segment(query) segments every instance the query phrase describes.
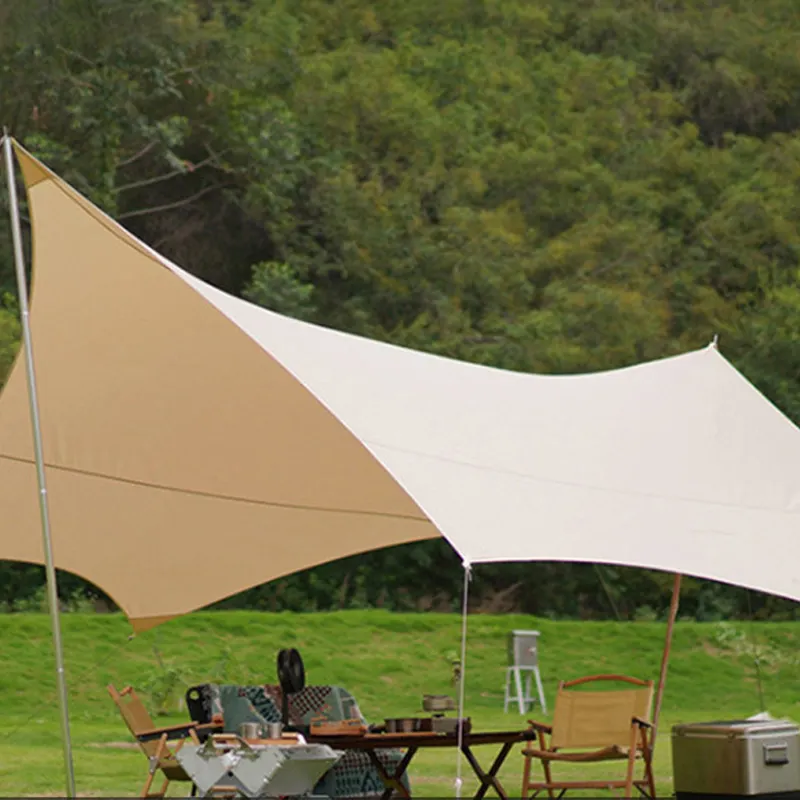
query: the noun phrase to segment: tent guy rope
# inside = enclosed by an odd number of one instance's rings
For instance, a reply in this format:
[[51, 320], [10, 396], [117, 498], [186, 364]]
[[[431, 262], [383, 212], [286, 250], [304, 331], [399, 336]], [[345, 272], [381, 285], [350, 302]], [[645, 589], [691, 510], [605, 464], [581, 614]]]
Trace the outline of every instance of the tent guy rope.
[[59, 611], [59, 605], [51, 536], [46, 477], [44, 467], [42, 439], [32, 343], [27, 289], [11, 138], [4, 128], [3, 141], [13, 247], [23, 339], [23, 347], [27, 378], [31, 421], [33, 432], [47, 587], [49, 611], [51, 619], [61, 722], [67, 797], [73, 798], [76, 792], [68, 707], [68, 700]]

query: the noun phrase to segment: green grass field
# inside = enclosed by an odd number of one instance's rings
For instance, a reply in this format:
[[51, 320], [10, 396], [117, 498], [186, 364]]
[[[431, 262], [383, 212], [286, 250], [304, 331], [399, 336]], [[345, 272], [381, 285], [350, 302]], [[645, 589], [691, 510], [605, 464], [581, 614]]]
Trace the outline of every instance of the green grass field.
[[[135, 796], [141, 788], [146, 765], [143, 755], [131, 747], [129, 736], [104, 686], [133, 684], [154, 712], [162, 708], [164, 722], [188, 718], [180, 703], [186, 686], [205, 681], [248, 684], [275, 682], [275, 656], [280, 647], [296, 646], [304, 657], [308, 682], [342, 685], [353, 693], [370, 722], [393, 716], [420, 715], [423, 693], [453, 693], [451, 661], [459, 652], [460, 618], [454, 615], [354, 611], [311, 614], [236, 612], [195, 613], [129, 640], [130, 627], [122, 615], [69, 614], [62, 616], [78, 791], [85, 796]], [[740, 718], [760, 711], [753, 652], [759, 655], [766, 709], [776, 717], [800, 720], [800, 664], [797, 657], [798, 627], [793, 622], [737, 625], [679, 622], [676, 629], [656, 757], [659, 795], [671, 795], [670, 726], [676, 722]], [[619, 672], [656, 679], [664, 637], [664, 624], [551, 621], [519, 616], [470, 616], [466, 670], [466, 709], [475, 729], [505, 730], [521, 727], [526, 717], [502, 710], [506, 634], [515, 627], [541, 630], [541, 667], [547, 699], [552, 703], [556, 681], [598, 672]], [[6, 796], [62, 794], [64, 783], [49, 620], [45, 614], [0, 615], [0, 703], [0, 793]], [[422, 750], [412, 763], [410, 774], [415, 796], [452, 796], [457, 754], [450, 750]], [[519, 793], [522, 757], [512, 750], [500, 778], [511, 794]], [[562, 773], [599, 777], [621, 772], [618, 764], [589, 767], [562, 765]], [[477, 755], [487, 767], [497, 748], [485, 746]], [[470, 767], [464, 762], [465, 789], [468, 794], [475, 788]], [[187, 794], [187, 785], [173, 784], [171, 794]], [[530, 716], [542, 718], [538, 707]]]

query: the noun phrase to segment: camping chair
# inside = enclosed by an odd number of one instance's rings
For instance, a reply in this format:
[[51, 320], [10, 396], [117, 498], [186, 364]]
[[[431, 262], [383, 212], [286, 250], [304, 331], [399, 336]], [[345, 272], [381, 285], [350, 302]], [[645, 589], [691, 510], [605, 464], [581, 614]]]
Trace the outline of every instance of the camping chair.
[[[200, 725], [193, 721], [171, 726], [157, 727], [134, 690], [129, 685], [119, 692], [110, 683], [107, 688], [119, 710], [128, 728], [149, 761], [148, 776], [139, 797], [146, 798], [163, 798], [171, 781], [192, 781], [174, 756], [188, 737], [197, 745], [212, 733], [221, 731], [221, 726], [217, 724]], [[158, 792], [150, 792], [155, 774], [160, 770], [166, 779]], [[178, 746], [172, 746], [168, 743], [178, 739]], [[192, 797], [196, 791], [196, 786], [192, 786]]]
[[[550, 798], [562, 797], [568, 789], [624, 789], [626, 798], [631, 798], [634, 786], [646, 797], [656, 798], [651, 759], [652, 739], [649, 719], [653, 692], [653, 682], [621, 675], [595, 675], [559, 683], [552, 726], [532, 721], [528, 722], [538, 734], [539, 749], [532, 743], [521, 752], [525, 758], [521, 797], [535, 796], [546, 790]], [[590, 763], [617, 759], [627, 761], [627, 771], [624, 779], [568, 781], [553, 781], [551, 773], [551, 761]], [[632, 684], [637, 687], [607, 691], [567, 691], [573, 687], [595, 681], [616, 681]], [[531, 760], [542, 760], [545, 782], [531, 781]], [[640, 757], [644, 765], [644, 778], [634, 780], [635, 760]]]

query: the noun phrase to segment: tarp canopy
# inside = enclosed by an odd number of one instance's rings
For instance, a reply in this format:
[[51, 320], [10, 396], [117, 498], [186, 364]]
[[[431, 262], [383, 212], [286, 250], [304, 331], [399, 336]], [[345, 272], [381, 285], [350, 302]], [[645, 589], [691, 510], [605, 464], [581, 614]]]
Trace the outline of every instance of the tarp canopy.
[[[79, 574], [110, 594], [138, 631], [271, 579], [354, 553], [444, 535], [466, 562], [553, 560], [624, 564], [701, 576], [800, 600], [800, 431], [733, 368], [715, 347], [614, 371], [575, 376], [542, 376], [505, 371], [426, 354], [293, 320], [231, 296], [197, 279], [138, 241], [15, 143], [28, 193], [33, 241], [32, 330], [56, 567]], [[24, 364], [18, 359], [0, 399], [0, 558], [43, 563], [38, 498]]]

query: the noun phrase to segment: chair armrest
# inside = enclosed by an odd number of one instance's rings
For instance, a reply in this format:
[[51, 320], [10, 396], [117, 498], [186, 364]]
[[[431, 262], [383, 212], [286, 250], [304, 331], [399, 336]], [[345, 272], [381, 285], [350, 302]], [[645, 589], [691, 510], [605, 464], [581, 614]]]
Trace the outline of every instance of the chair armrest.
[[632, 717], [632, 725], [637, 725], [644, 728], [652, 728], [652, 724], [646, 720], [636, 717]]
[[183, 723], [140, 731], [136, 733], [136, 739], [141, 742], [145, 742], [160, 739], [165, 733], [167, 736], [167, 740], [179, 739], [188, 737], [191, 730], [198, 730], [197, 722], [193, 722]]
[[536, 731], [540, 731], [551, 734], [552, 732], [552, 726], [532, 720], [528, 720], [529, 725]]

